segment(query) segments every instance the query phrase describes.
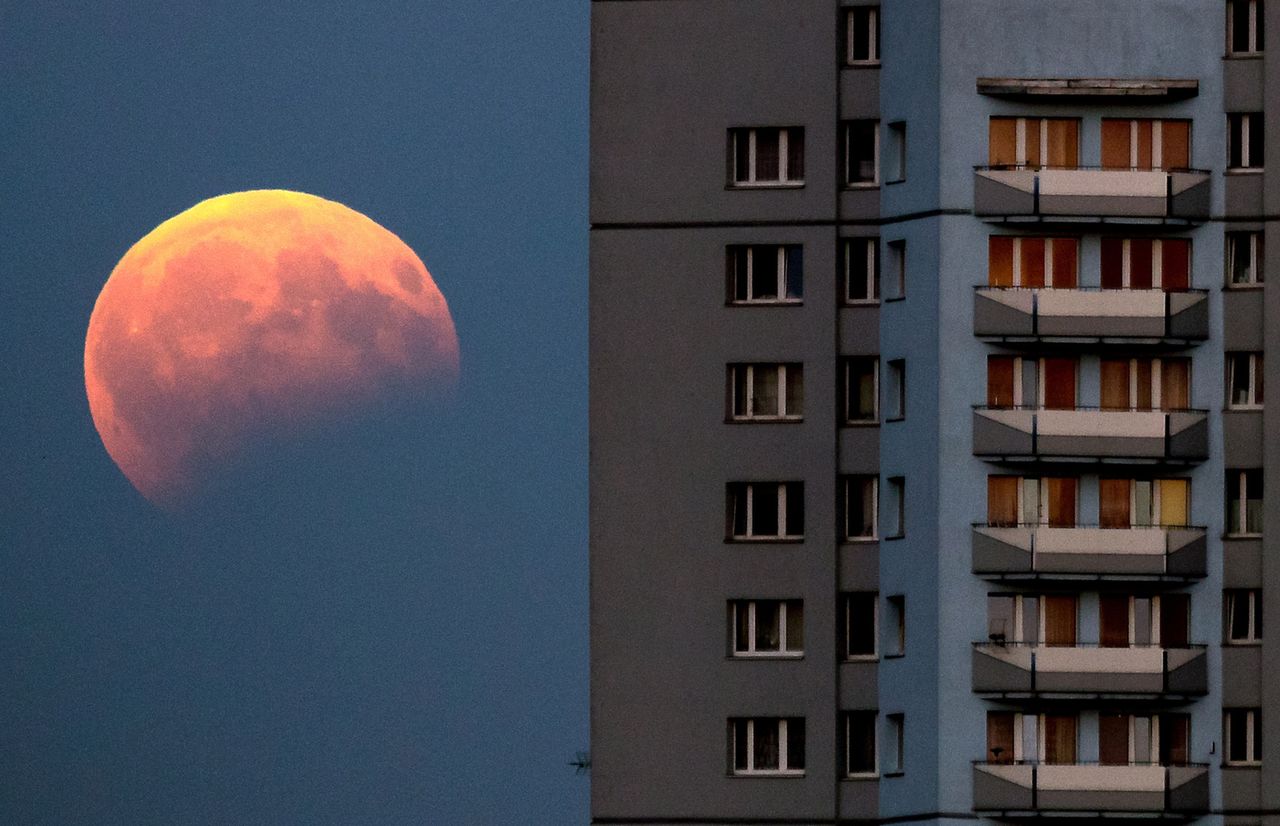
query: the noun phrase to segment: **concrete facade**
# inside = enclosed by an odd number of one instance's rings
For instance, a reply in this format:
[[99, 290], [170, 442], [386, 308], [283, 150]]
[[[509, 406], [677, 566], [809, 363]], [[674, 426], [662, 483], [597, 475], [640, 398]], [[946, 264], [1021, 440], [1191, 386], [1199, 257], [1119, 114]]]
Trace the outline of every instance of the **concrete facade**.
[[[1280, 635], [1229, 638], [1226, 593], [1280, 593], [1280, 569], [1268, 536], [1230, 529], [1227, 480], [1280, 463], [1275, 406], [1228, 404], [1227, 354], [1272, 351], [1275, 289], [1229, 283], [1228, 239], [1243, 231], [1279, 239], [1280, 194], [1262, 169], [1280, 167], [1277, 60], [1228, 48], [1228, 0], [595, 0], [592, 5], [590, 284], [592, 815], [597, 824], [835, 824], [1131, 814], [1280, 825], [1280, 680]], [[1032, 164], [987, 171], [991, 118], [1054, 118], [1078, 121], [1078, 168], [1039, 170]], [[991, 237], [1077, 239], [1077, 282], [1068, 289], [1008, 289], [989, 280]], [[1103, 119], [1190, 121], [1189, 169], [1102, 170]], [[988, 357], [1075, 359], [1074, 409], [989, 405]], [[1104, 409], [1103, 360], [1188, 359], [1188, 403], [1167, 411]], [[1116, 239], [1189, 241], [1188, 290], [1103, 290], [1102, 257]], [[1188, 480], [1187, 518], [1182, 525], [1098, 529], [1103, 479]], [[989, 525], [988, 477], [1076, 478], [1072, 525]], [[1171, 609], [1187, 595], [1186, 641], [1118, 648], [1104, 640], [1101, 615], [1119, 594]], [[1029, 641], [1025, 650], [992, 637], [991, 595], [1045, 608], [1045, 597], [1074, 598], [1072, 642]], [[1117, 714], [1189, 725], [1184, 754], [1108, 767], [1101, 731]], [[803, 297], [741, 301], [735, 287], [742, 247], [802, 249]], [[803, 414], [752, 418], [736, 408], [743, 364], [758, 372], [802, 364]], [[1070, 716], [1073, 761], [988, 753], [991, 713], [1029, 727]], [[803, 175], [754, 186], [739, 183], [739, 148], [778, 128], [803, 146]], [[747, 651], [735, 633], [750, 611], [803, 601], [803, 645], [795, 651]], [[879, 265], [879, 300], [847, 303], [846, 242], [872, 238]], [[1229, 170], [1231, 113], [1264, 113], [1265, 158], [1260, 168]], [[847, 184], [846, 123], [878, 120], [878, 178]], [[803, 529], [751, 535], [743, 509], [781, 494], [803, 498]], [[871, 537], [846, 537], [846, 479], [878, 477], [878, 528]], [[871, 421], [848, 421], [846, 363], [878, 357], [878, 410]], [[1262, 761], [1227, 760], [1225, 711], [1260, 714]], [[848, 594], [874, 594], [874, 652], [849, 655]], [[875, 771], [848, 772], [846, 732], [870, 719], [876, 733]], [[851, 29], [871, 18], [878, 21], [877, 61], [852, 61]], [[1263, 487], [1263, 523], [1280, 526], [1280, 488]], [[797, 734], [804, 731], [795, 755], [759, 732]], [[1269, 37], [1280, 31], [1280, 1], [1261, 10]], [[1265, 383], [1280, 388], [1280, 356], [1262, 362]], [[1263, 263], [1266, 281], [1280, 280], [1280, 254]], [[762, 518], [795, 521], [798, 513], [782, 505]], [[801, 754], [802, 769], [770, 763]], [[736, 749], [749, 729], [752, 754]], [[1053, 90], [1073, 78], [1073, 95]]]

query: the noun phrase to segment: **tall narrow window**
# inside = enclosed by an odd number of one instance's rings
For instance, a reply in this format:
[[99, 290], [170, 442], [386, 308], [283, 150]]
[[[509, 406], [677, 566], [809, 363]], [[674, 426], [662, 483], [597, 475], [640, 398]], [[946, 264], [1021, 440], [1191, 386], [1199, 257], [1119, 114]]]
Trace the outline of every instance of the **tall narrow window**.
[[804, 499], [802, 482], [740, 482], [727, 485], [729, 520], [729, 538], [738, 541], [765, 540], [793, 540], [802, 538], [804, 531]]
[[901, 595], [888, 596], [886, 601], [888, 605], [890, 622], [888, 630], [891, 636], [888, 642], [887, 656], [905, 656], [906, 631], [905, 596]]
[[994, 117], [989, 120], [989, 165], [998, 168], [1077, 168], [1079, 161], [1079, 121], [1074, 119], [1057, 119]]
[[1257, 55], [1264, 51], [1264, 0], [1228, 0], [1227, 5], [1228, 30], [1227, 53], [1231, 56]]
[[1110, 290], [1141, 290], [1162, 289], [1167, 292], [1186, 291], [1190, 285], [1190, 243], [1188, 239], [1168, 238], [1160, 239], [1103, 237], [1101, 244], [1101, 287]]
[[878, 492], [877, 477], [873, 475], [854, 475], [844, 477], [844, 517], [843, 538], [847, 541], [865, 541], [877, 539], [877, 500]]
[[889, 161], [888, 182], [893, 183], [900, 182], [906, 179], [907, 171], [907, 124], [903, 121], [898, 121], [887, 124], [891, 141], [891, 156]]
[[885, 772], [891, 774], [902, 774], [905, 766], [905, 719], [902, 713], [887, 715], [889, 752], [886, 756]]
[[855, 592], [844, 595], [844, 617], [843, 630], [845, 659], [874, 659], [877, 655], [878, 626], [877, 621], [877, 594], [873, 592]]
[[871, 303], [879, 300], [879, 274], [878, 238], [872, 237], [846, 239], [844, 243], [845, 299], [846, 303]]
[[1042, 376], [1041, 403], [1046, 410], [1071, 410], [1076, 408], [1077, 400], [1077, 376], [1078, 360], [1074, 358], [1054, 357], [1044, 359], [1042, 363], [1041, 376]]
[[1257, 409], [1262, 406], [1264, 397], [1264, 357], [1262, 352], [1233, 352], [1227, 354], [1227, 381], [1228, 393], [1227, 406], [1231, 409]]
[[1102, 122], [1102, 166], [1109, 169], [1150, 170], [1154, 169], [1169, 170], [1187, 169], [1190, 165], [1190, 120], [1133, 119], [1116, 119], [1104, 118]]
[[844, 772], [847, 777], [874, 777], [877, 772], [876, 737], [877, 712], [873, 710], [849, 711], [844, 713], [845, 748], [844, 755]]
[[886, 526], [886, 536], [893, 538], [899, 538], [905, 535], [905, 477], [898, 476], [888, 478], [888, 506], [887, 515], [890, 521]]
[[1235, 287], [1252, 286], [1262, 284], [1264, 280], [1263, 253], [1263, 233], [1251, 231], [1226, 233], [1228, 286]]
[[987, 746], [988, 762], [998, 764], [1007, 764], [1015, 762], [1015, 732], [1017, 715], [1013, 712], [987, 711]]
[[730, 718], [728, 722], [730, 746], [730, 772], [737, 775], [802, 775], [804, 771], [805, 721], [802, 717], [777, 718], [771, 717]]
[[987, 524], [992, 527], [1016, 527], [1019, 523], [1018, 495], [1022, 480], [1015, 476], [991, 475], [988, 478], [988, 511]]
[[1257, 765], [1261, 763], [1262, 755], [1262, 742], [1261, 709], [1255, 708], [1224, 709], [1224, 751], [1227, 765]]
[[1264, 121], [1262, 112], [1228, 113], [1228, 148], [1229, 152], [1228, 167], [1235, 170], [1252, 169], [1262, 169], [1264, 162]]
[[730, 603], [733, 645], [732, 654], [736, 657], [763, 657], [800, 656], [804, 651], [803, 635], [804, 621], [803, 602], [799, 600], [735, 600]]
[[1251, 644], [1260, 641], [1262, 637], [1262, 594], [1260, 590], [1252, 589], [1229, 589], [1224, 592], [1224, 637], [1227, 644]]
[[886, 398], [888, 408], [887, 415], [888, 420], [900, 420], [906, 417], [906, 392], [905, 359], [893, 359], [888, 362], [888, 384]]
[[1012, 356], [990, 355], [987, 362], [988, 369], [987, 390], [987, 406], [993, 408], [1010, 408], [1016, 406], [1020, 393], [1019, 370], [1020, 359]]
[[726, 248], [726, 266], [729, 302], [736, 304], [752, 304], [800, 303], [803, 297], [803, 253], [801, 245], [734, 245]]
[[904, 238], [888, 242], [887, 247], [889, 259], [888, 263], [890, 280], [886, 287], [886, 299], [899, 300], [906, 297], [907, 275], [907, 245]]
[[1105, 410], [1153, 410], [1176, 411], [1188, 409], [1190, 404], [1191, 359], [1169, 357], [1165, 358], [1102, 359], [1100, 365], [1100, 405]]
[[1078, 283], [1078, 254], [1079, 238], [1051, 238], [1024, 236], [990, 236], [989, 244], [988, 282], [990, 286], [1007, 287], [1074, 289]]
[[846, 9], [846, 60], [849, 65], [878, 65], [880, 61], [879, 40], [879, 6], [860, 6]]
[[864, 119], [845, 122], [843, 130], [844, 144], [844, 184], [850, 187], [864, 187], [879, 185], [879, 120]]
[[872, 356], [847, 357], [844, 361], [845, 399], [845, 422], [851, 424], [875, 423], [878, 419], [879, 374], [877, 357]]
[[1263, 473], [1261, 469], [1238, 470], [1228, 469], [1226, 473], [1226, 512], [1227, 534], [1237, 536], [1261, 535], [1263, 530]]
[[804, 182], [804, 131], [802, 127], [753, 127], [729, 129], [730, 183], [738, 187], [797, 185]]
[[803, 415], [803, 366], [798, 363], [763, 363], [759, 364], [729, 364], [727, 372], [731, 402], [730, 418], [736, 421], [800, 420]]

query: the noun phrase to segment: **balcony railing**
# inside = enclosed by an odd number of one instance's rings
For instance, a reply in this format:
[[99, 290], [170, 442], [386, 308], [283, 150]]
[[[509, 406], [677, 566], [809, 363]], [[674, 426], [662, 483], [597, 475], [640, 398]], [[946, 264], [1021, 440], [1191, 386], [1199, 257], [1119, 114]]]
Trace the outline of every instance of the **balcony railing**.
[[1025, 288], [980, 286], [976, 289], [974, 304], [974, 331], [976, 336], [1005, 340], [1081, 339], [1100, 342], [1113, 339], [1128, 343], [1135, 341], [1167, 341], [1181, 343], [1206, 340], [1208, 336], [1208, 312], [1207, 291], [1124, 290]]
[[1211, 172], [1191, 169], [1177, 170], [1108, 169], [1092, 167], [1054, 168], [999, 167], [975, 166], [974, 193], [974, 212], [977, 216], [999, 221], [1070, 219], [1129, 220], [1140, 222], [1176, 220], [1181, 223], [1198, 223], [1207, 220], [1210, 214]]
[[1006, 696], [1077, 695], [1092, 697], [1118, 695], [1158, 696], [1162, 695], [1199, 696], [1207, 692], [1206, 648], [1202, 645], [1172, 648], [1153, 646], [1104, 647], [1097, 645], [1047, 646], [1039, 644], [988, 641], [974, 644], [972, 668], [973, 691], [980, 694]]
[[1204, 460], [1208, 455], [1207, 410], [1123, 410], [1080, 407], [1069, 409], [975, 406], [973, 423], [973, 451], [975, 456], [1004, 461], [1028, 460], [1073, 461], [1126, 460], [1185, 464]]
[[1206, 528], [1198, 526], [1135, 526], [1124, 528], [1089, 526], [1052, 526], [1040, 524], [993, 525], [975, 522], [972, 535], [973, 572], [986, 576], [1048, 577], [1111, 576], [1121, 577], [1198, 578], [1206, 576]]
[[974, 762], [973, 797], [975, 811], [1035, 814], [1039, 812], [1075, 812], [1095, 816], [1113, 813], [1138, 813], [1178, 817], [1207, 812], [1209, 808], [1208, 765], [1190, 763], [1182, 765], [1131, 764], [1127, 765], [1004, 763]]

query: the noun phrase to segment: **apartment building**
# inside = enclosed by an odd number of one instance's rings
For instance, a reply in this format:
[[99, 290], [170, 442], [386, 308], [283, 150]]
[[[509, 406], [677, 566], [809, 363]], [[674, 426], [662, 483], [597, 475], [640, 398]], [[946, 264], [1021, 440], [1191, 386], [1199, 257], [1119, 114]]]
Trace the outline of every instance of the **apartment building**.
[[592, 3], [591, 160], [591, 565], [592, 819], [599, 824], [810, 824], [1120, 817], [1280, 825], [1280, 637], [1264, 621], [1280, 588], [1280, 559], [1268, 539], [1277, 528], [1280, 422], [1265, 400], [1280, 319], [1279, 254], [1280, 189], [1264, 173], [1280, 167], [1280, 65], [1266, 50], [1267, 32], [1280, 32], [1280, 2], [1242, 0], [599, 0]]

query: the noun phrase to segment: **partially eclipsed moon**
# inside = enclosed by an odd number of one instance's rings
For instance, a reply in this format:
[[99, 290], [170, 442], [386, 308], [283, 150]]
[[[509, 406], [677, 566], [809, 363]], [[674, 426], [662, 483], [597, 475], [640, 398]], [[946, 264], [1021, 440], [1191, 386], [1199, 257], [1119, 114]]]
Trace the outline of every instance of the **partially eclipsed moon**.
[[407, 385], [445, 392], [455, 384], [459, 368], [458, 342], [447, 303], [419, 258], [398, 237], [365, 216], [335, 202], [298, 192], [266, 190], [230, 194], [207, 200], [165, 222], [135, 244], [117, 265], [95, 303], [85, 344], [85, 381], [92, 418], [110, 456], [142, 494], [156, 504], [176, 504], [198, 488], [201, 479], [241, 449], [252, 436], [371, 400], [392, 387]]

